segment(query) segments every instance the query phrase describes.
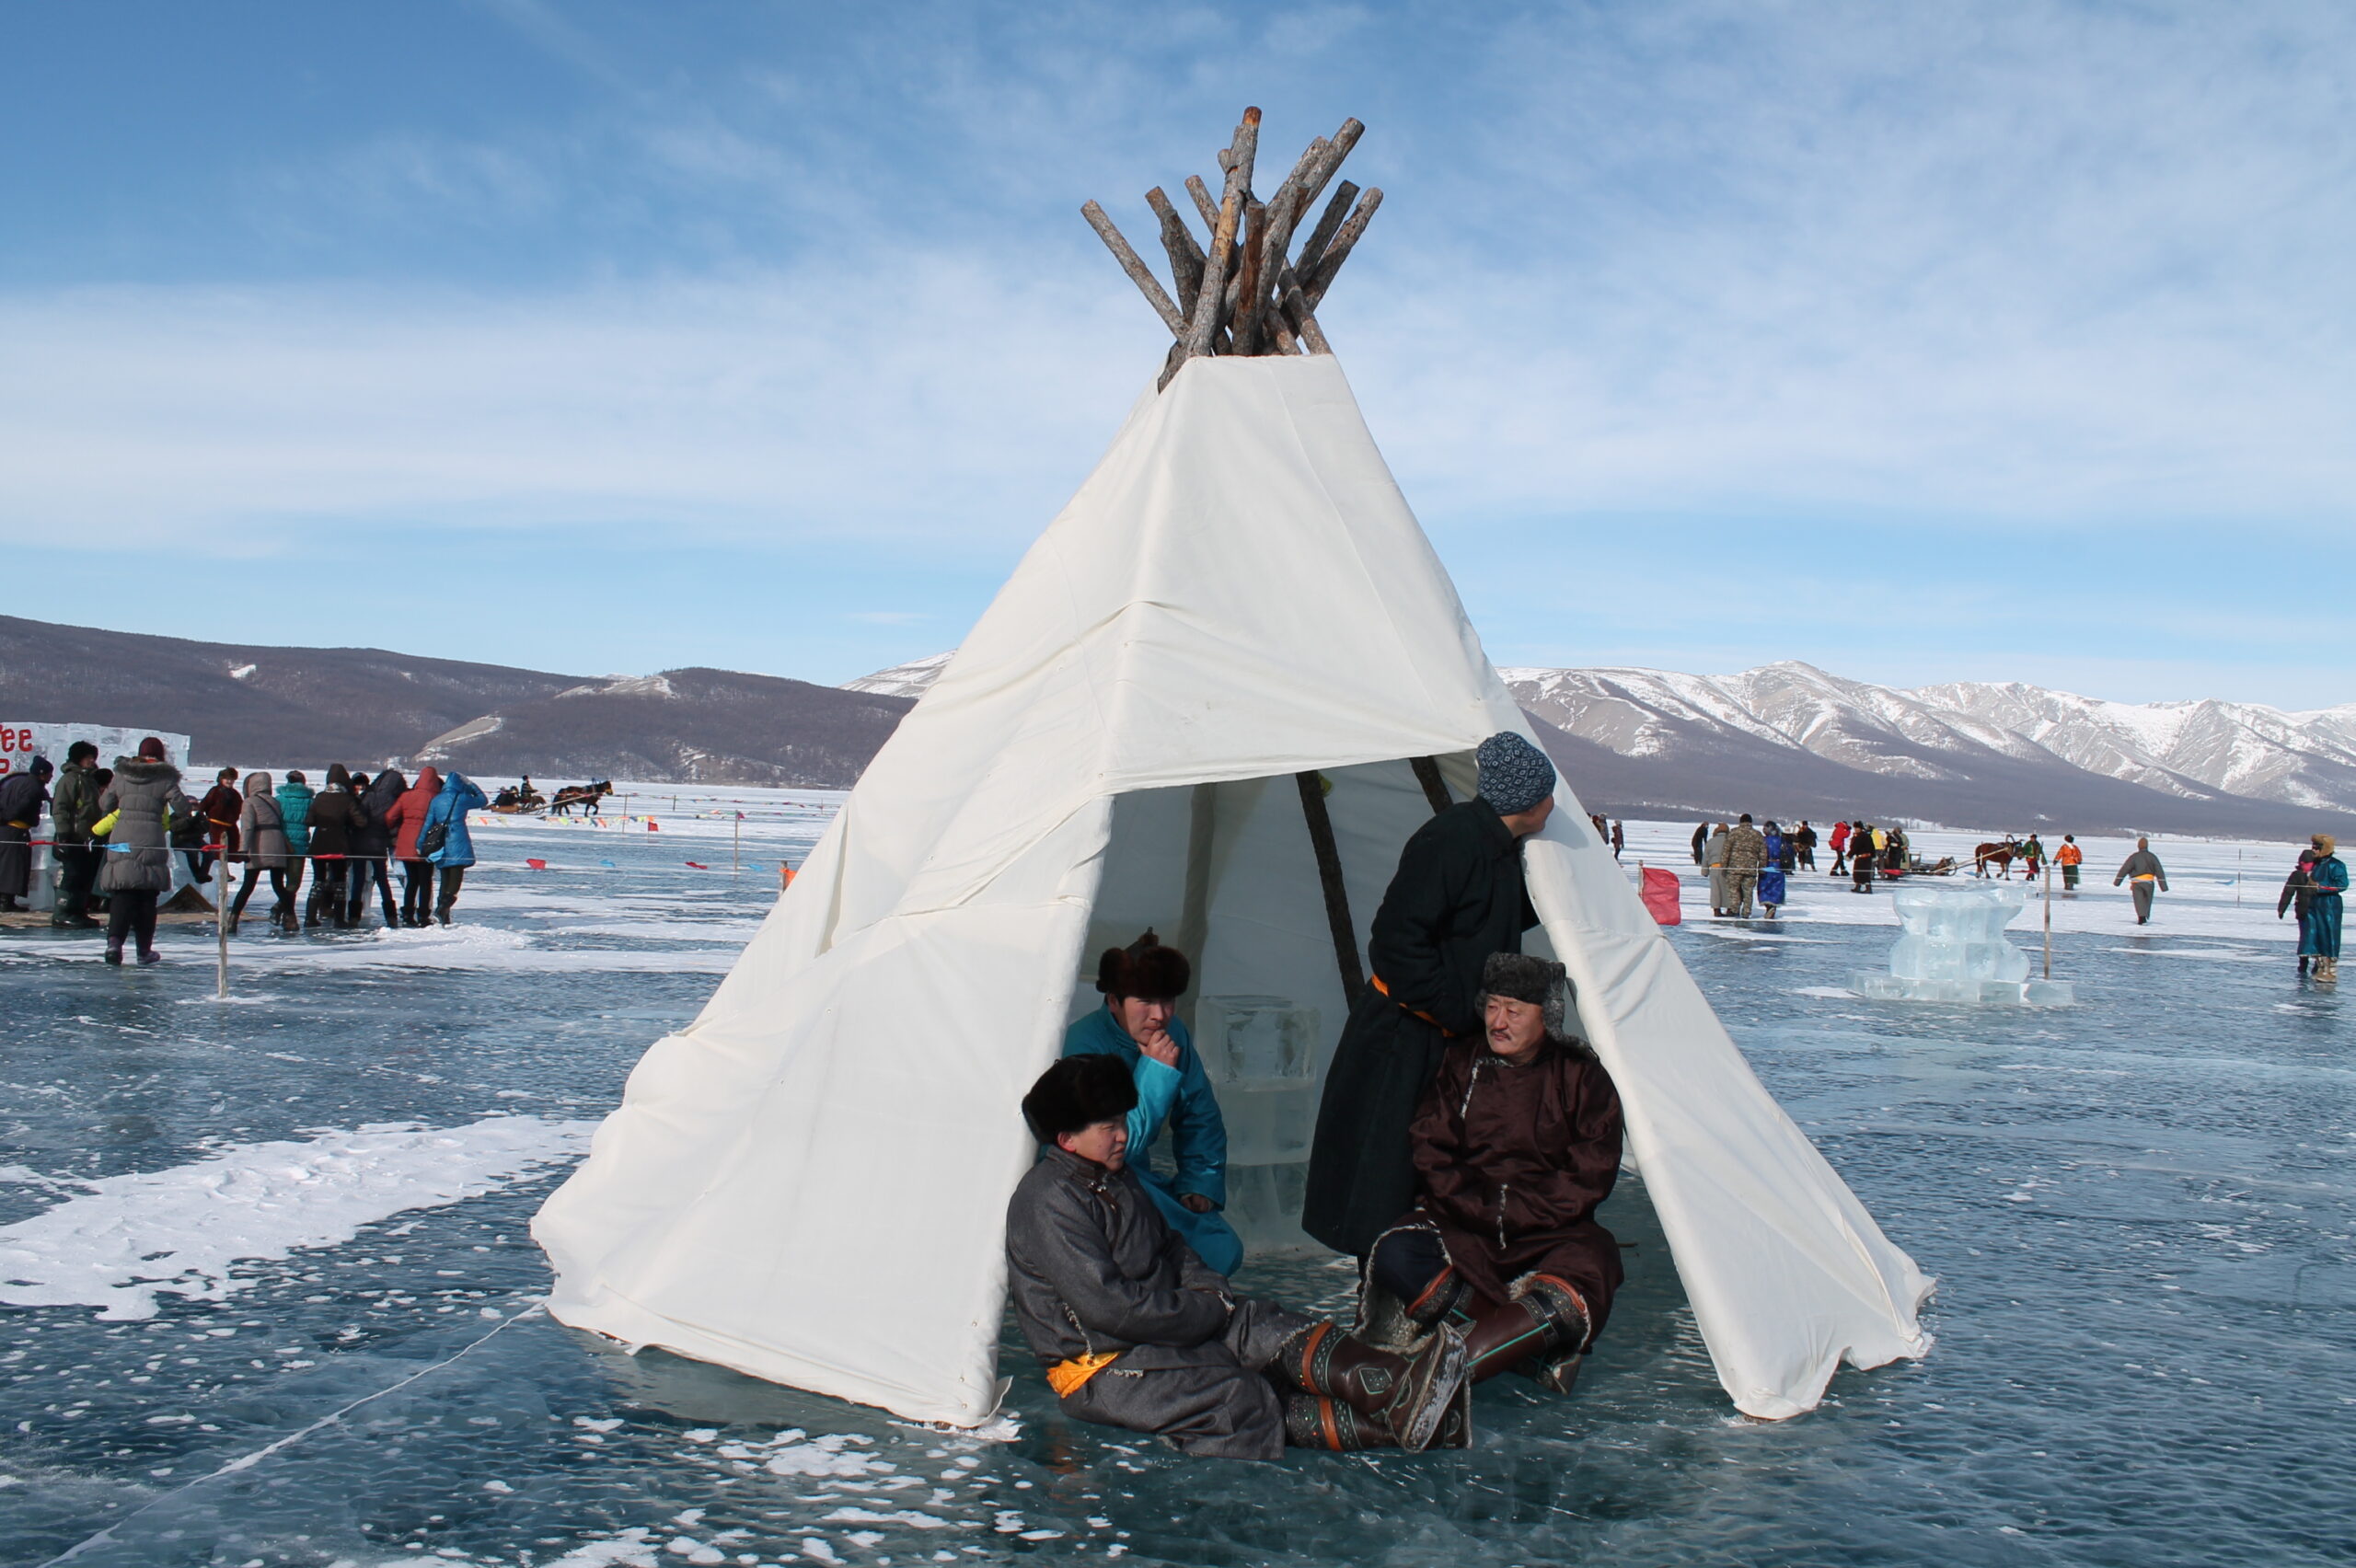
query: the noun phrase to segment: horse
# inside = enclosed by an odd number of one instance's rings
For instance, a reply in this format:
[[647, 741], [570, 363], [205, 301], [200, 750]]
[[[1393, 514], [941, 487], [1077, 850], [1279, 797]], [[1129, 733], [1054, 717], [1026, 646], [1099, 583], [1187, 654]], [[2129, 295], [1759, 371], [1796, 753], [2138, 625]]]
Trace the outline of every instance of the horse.
[[1974, 854], [1976, 877], [1988, 877], [1986, 867], [1991, 861], [1998, 865], [2000, 880], [2009, 880], [2009, 867], [2014, 859], [2021, 857], [2021, 843], [2009, 836], [2002, 843], [1984, 843], [1976, 847]]
[[564, 787], [558, 791], [549, 803], [549, 815], [570, 818], [574, 808], [581, 807], [591, 819], [598, 818], [601, 799], [612, 792], [611, 781], [599, 781], [593, 784]]

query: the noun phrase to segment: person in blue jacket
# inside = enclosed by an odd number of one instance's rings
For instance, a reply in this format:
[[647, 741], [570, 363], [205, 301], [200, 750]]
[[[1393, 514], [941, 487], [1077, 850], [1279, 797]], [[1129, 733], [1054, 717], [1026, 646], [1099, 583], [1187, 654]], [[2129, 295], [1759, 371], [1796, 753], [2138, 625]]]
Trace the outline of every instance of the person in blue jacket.
[[2308, 870], [2309, 908], [2301, 924], [2301, 954], [2313, 960], [2313, 979], [2336, 984], [2340, 945], [2344, 895], [2350, 882], [2347, 866], [2336, 855], [2336, 840], [2331, 835], [2316, 835], [2311, 840], [2315, 860]]
[[[1129, 1160], [1169, 1226], [1215, 1274], [1230, 1274], [1242, 1261], [1242, 1243], [1220, 1211], [1225, 1204], [1226, 1132], [1217, 1099], [1185, 1023], [1175, 1016], [1175, 1002], [1191, 982], [1187, 958], [1149, 931], [1129, 947], [1107, 949], [1100, 962], [1097, 985], [1106, 1005], [1069, 1025], [1063, 1055], [1104, 1054], [1119, 1056], [1130, 1069], [1138, 1102], [1127, 1115]], [[1165, 1176], [1149, 1163], [1152, 1146], [1167, 1125], [1174, 1170]]]
[[[429, 805], [419, 836], [422, 857], [439, 869], [434, 918], [447, 927], [466, 870], [476, 859], [467, 823], [468, 812], [488, 806], [488, 799], [481, 789], [463, 775], [453, 770], [445, 779], [442, 790]], [[443, 836], [432, 850], [424, 850], [438, 830]]]

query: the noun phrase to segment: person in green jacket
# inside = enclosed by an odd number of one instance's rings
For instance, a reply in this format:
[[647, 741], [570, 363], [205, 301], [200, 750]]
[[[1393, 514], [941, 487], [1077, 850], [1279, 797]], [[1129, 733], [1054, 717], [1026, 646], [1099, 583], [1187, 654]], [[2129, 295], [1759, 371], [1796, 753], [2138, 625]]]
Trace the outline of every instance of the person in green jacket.
[[99, 817], [98, 803], [101, 790], [97, 764], [98, 747], [89, 741], [77, 741], [69, 744], [65, 764], [52, 787], [51, 807], [56, 864], [56, 896], [50, 921], [53, 928], [92, 928], [99, 924], [87, 911], [103, 853], [91, 845], [91, 829]]

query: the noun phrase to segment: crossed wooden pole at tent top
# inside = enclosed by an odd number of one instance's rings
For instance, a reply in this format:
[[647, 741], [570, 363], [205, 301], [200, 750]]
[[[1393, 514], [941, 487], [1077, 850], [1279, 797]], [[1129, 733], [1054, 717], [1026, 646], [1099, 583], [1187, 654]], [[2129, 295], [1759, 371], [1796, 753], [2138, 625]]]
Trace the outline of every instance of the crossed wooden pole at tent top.
[[[1165, 387], [1187, 359], [1211, 354], [1275, 355], [1333, 352], [1313, 313], [1382, 202], [1382, 191], [1342, 180], [1298, 251], [1288, 254], [1298, 225], [1328, 186], [1366, 127], [1353, 117], [1332, 136], [1314, 139], [1272, 197], [1263, 202], [1251, 190], [1262, 111], [1247, 107], [1229, 146], [1217, 156], [1226, 181], [1216, 205], [1204, 180], [1190, 175], [1184, 184], [1212, 239], [1206, 248], [1159, 186], [1147, 193], [1171, 267], [1174, 299], [1094, 200], [1083, 203], [1082, 213], [1170, 330], [1174, 340], [1157, 387]], [[1322, 773], [1311, 769], [1296, 775], [1345, 1000], [1354, 1009], [1367, 986]], [[1182, 944], [1201, 945], [1209, 828], [1207, 787], [1198, 787]], [[1415, 778], [1436, 814], [1452, 803], [1435, 758], [1410, 758]]]
[[1189, 176], [1184, 183], [1211, 238], [1207, 248], [1159, 186], [1147, 193], [1170, 262], [1173, 298], [1095, 201], [1086, 202], [1081, 212], [1175, 339], [1159, 385], [1164, 388], [1187, 359], [1212, 354], [1263, 355], [1332, 352], [1313, 313], [1382, 201], [1382, 191], [1341, 181], [1298, 251], [1288, 254], [1299, 222], [1323, 193], [1365, 128], [1357, 119], [1346, 119], [1332, 138], [1315, 138], [1272, 196], [1262, 202], [1251, 190], [1262, 111], [1247, 108], [1229, 146], [1218, 155], [1225, 187], [1216, 204], [1200, 177]]

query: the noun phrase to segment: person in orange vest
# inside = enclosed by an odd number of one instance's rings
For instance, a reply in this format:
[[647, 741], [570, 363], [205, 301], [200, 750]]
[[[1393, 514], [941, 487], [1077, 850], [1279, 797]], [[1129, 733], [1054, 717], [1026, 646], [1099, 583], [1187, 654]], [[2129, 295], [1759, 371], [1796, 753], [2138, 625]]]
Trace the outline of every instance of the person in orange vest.
[[2062, 870], [2065, 892], [2074, 893], [2078, 888], [2079, 869], [2084, 858], [2082, 849], [2075, 844], [2073, 836], [2065, 834], [2063, 842], [2055, 854], [2055, 861]]

